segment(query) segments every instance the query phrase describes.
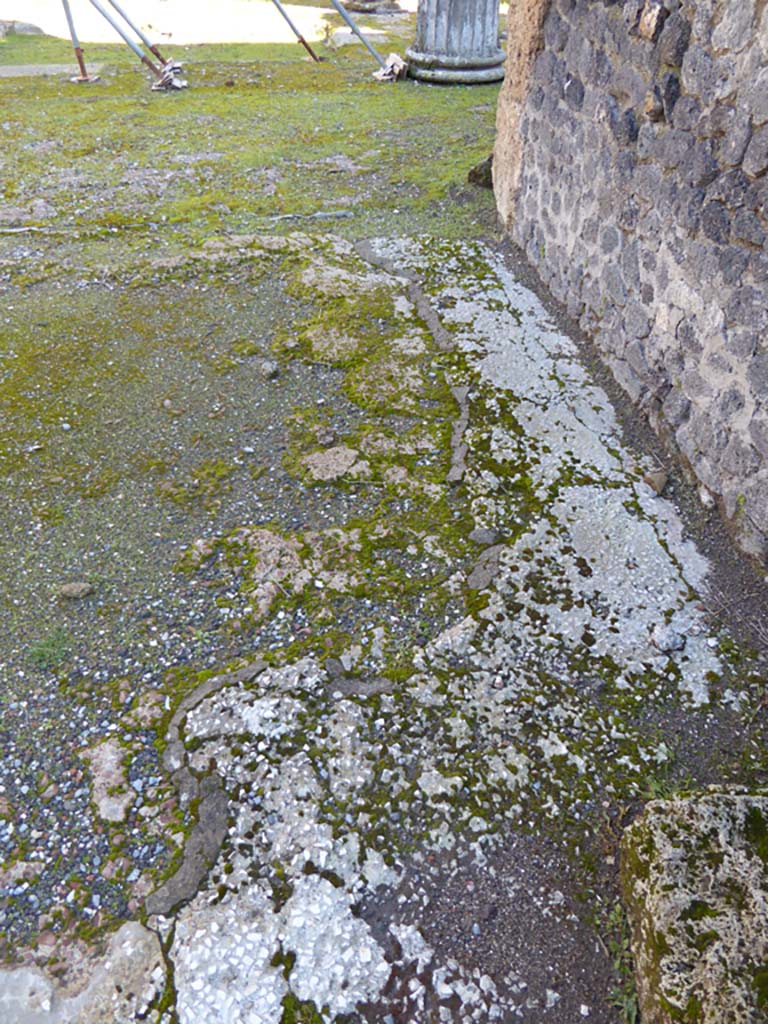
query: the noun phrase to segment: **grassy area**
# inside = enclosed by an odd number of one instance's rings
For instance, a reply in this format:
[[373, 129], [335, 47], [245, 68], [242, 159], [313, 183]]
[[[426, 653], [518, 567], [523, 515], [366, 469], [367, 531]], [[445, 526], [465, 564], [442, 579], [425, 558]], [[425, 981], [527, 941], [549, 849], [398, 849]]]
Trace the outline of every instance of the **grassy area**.
[[[373, 61], [359, 45], [333, 52], [321, 46], [325, 60], [315, 65], [298, 45], [221, 45], [174, 48], [173, 56], [184, 61], [190, 89], [172, 94], [151, 93], [148, 73], [124, 46], [89, 46], [88, 64], [102, 64], [100, 83], [79, 87], [62, 78], [25, 77], [0, 80], [2, 171], [0, 226], [44, 228], [61, 232], [132, 229], [131, 250], [137, 246], [136, 232], [145, 232], [154, 245], [201, 240], [213, 233], [295, 229], [302, 218], [312, 217], [312, 229], [361, 237], [382, 232], [430, 232], [446, 237], [467, 237], [494, 227], [493, 197], [466, 185], [467, 171], [491, 151], [498, 86], [434, 87], [413, 83], [383, 84], [372, 79]], [[71, 50], [64, 40], [11, 35], [0, 46], [1, 64], [71, 63]], [[380, 47], [404, 52], [409, 40], [395, 37]]]

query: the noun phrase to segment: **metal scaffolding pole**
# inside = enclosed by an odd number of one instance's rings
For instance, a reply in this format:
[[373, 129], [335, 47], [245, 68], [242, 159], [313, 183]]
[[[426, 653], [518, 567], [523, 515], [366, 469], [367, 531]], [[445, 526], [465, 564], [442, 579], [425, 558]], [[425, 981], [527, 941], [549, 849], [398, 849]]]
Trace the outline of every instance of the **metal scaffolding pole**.
[[301, 34], [280, 0], [273, 0], [275, 5], [297, 38], [298, 42], [302, 44], [315, 62], [320, 62], [320, 59], [310, 45]]
[[184, 89], [188, 84], [178, 76], [182, 65], [171, 60], [165, 61], [161, 56], [157, 47], [152, 44], [141, 30], [135, 26], [115, 0], [109, 0], [110, 4], [145, 43], [154, 55], [161, 60], [162, 66], [158, 67], [144, 52], [138, 44], [103, 6], [98, 0], [89, 0], [92, 4], [132, 50], [145, 66], [149, 68], [157, 80], [153, 86], [153, 90], [176, 89]]
[[98, 80], [98, 76], [92, 76], [88, 74], [85, 63], [83, 52], [77, 34], [69, 2], [69, 0], [62, 0], [63, 5], [75, 54], [80, 71], [80, 75], [72, 80], [79, 83], [86, 83]]
[[329, 0], [352, 31], [361, 41], [383, 70], [387, 70], [387, 63], [365, 37], [351, 17], [338, 0]]
[[99, 2], [99, 0], [90, 0], [91, 4], [96, 8], [121, 37], [136, 55], [152, 72], [159, 80], [162, 76], [162, 72], [146, 55], [141, 48], [126, 32], [104, 7]]
[[143, 42], [148, 49], [165, 65], [166, 61], [155, 44], [149, 39], [137, 25], [132, 22], [130, 18], [115, 0], [107, 0], [110, 4]]

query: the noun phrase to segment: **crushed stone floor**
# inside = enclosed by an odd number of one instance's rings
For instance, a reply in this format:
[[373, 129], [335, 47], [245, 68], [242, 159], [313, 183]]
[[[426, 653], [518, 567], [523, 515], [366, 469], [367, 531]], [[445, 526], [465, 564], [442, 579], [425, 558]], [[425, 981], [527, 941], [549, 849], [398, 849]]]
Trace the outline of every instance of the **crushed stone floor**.
[[[619, 1021], [620, 983], [611, 963], [617, 840], [624, 814], [663, 786], [678, 763], [706, 782], [745, 768], [753, 755], [749, 734], [760, 682], [725, 631], [706, 618], [700, 597], [709, 565], [688, 537], [674, 505], [644, 480], [653, 466], [625, 445], [611, 404], [540, 302], [484, 243], [443, 243], [427, 238], [374, 239], [364, 244], [295, 234], [228, 238], [136, 271], [131, 304], [148, 288], [161, 308], [171, 273], [192, 291], [189, 337], [164, 340], [151, 381], [121, 403], [126, 424], [108, 422], [109, 386], [64, 433], [105, 430], [103, 474], [116, 447], [125, 461], [143, 403], [175, 425], [155, 438], [151, 422], [140, 433], [142, 447], [179, 444], [157, 473], [137, 472], [115, 493], [80, 498], [82, 518], [36, 526], [30, 504], [27, 543], [6, 544], [4, 559], [24, 588], [24, 558], [44, 561], [52, 579], [82, 578], [82, 591], [55, 598], [78, 629], [79, 656], [31, 687], [21, 662], [6, 661], [2, 921], [10, 943], [37, 938], [25, 965], [4, 972], [0, 1000], [6, 1021], [135, 1020], [198, 1021]], [[143, 921], [121, 926], [104, 960], [87, 951], [87, 930], [111, 918]], [[226, 363], [215, 393], [189, 367], [201, 354]], [[112, 282], [86, 284], [72, 300], [96, 311]], [[34, 502], [36, 473], [18, 465], [16, 500]], [[160, 564], [162, 585], [150, 594], [131, 581], [146, 578], [143, 559]], [[208, 658], [210, 670], [181, 673], [181, 658]], [[243, 347], [240, 316], [262, 326]], [[125, 520], [113, 546], [105, 542], [116, 518]], [[143, 603], [143, 629], [125, 628]], [[34, 315], [44, 316], [45, 287], [41, 284]]]

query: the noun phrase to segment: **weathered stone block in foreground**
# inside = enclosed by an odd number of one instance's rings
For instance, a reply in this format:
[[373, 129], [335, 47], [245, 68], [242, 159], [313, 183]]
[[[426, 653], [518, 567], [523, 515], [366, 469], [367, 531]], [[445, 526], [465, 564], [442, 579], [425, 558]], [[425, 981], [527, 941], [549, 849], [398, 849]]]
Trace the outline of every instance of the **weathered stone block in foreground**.
[[768, 1019], [768, 795], [749, 794], [737, 789], [713, 789], [698, 796], [651, 802], [637, 821], [626, 831], [622, 844], [622, 885], [630, 921], [642, 1024], [667, 1024], [682, 1021], [700, 1024], [753, 1024]]

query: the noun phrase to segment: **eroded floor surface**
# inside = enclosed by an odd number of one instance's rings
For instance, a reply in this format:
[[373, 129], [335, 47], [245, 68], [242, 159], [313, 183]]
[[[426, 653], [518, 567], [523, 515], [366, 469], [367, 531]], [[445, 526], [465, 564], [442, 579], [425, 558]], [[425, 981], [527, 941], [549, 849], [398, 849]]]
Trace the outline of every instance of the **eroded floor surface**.
[[[5, 325], [20, 338], [31, 321], [47, 323], [50, 350], [90, 330], [101, 346], [99, 378], [86, 366], [38, 394], [4, 441], [14, 517], [0, 547], [18, 592], [5, 608], [4, 766], [0, 814], [0, 926], [17, 961], [0, 979], [0, 1016], [5, 1021], [318, 1022], [619, 1022], [632, 1004], [616, 879], [616, 839], [642, 800], [671, 786], [761, 777], [760, 672], [705, 607], [709, 567], [660, 487], [654, 461], [627, 447], [609, 400], [540, 302], [486, 245], [411, 238], [349, 241], [297, 235], [222, 237], [183, 257], [140, 261], [129, 271], [18, 289]], [[67, 328], [45, 312], [53, 303], [68, 307]]]

